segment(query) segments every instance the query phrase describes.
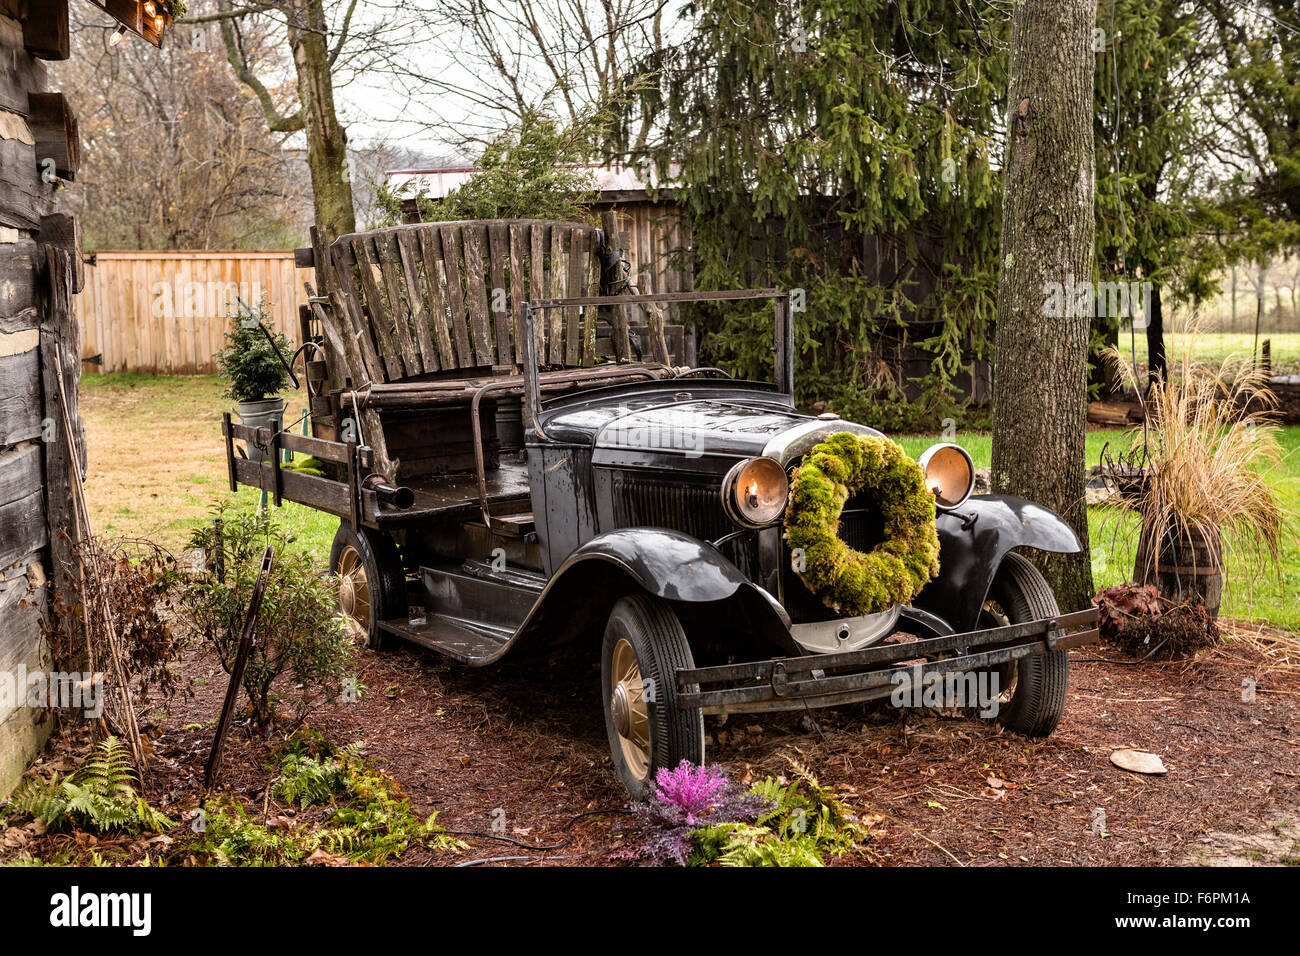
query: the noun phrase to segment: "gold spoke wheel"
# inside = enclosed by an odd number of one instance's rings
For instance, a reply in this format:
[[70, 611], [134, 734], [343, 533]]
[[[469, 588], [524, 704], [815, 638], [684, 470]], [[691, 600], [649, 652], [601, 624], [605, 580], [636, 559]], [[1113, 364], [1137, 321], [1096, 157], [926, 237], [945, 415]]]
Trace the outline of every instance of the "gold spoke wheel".
[[344, 547], [339, 555], [338, 565], [340, 610], [346, 618], [350, 633], [364, 637], [367, 633], [370, 624], [371, 592], [362, 555], [351, 545]]
[[650, 723], [641, 673], [634, 649], [628, 639], [620, 638], [614, 649], [611, 670], [610, 707], [624, 759], [632, 772], [638, 776], [646, 776], [651, 761]]

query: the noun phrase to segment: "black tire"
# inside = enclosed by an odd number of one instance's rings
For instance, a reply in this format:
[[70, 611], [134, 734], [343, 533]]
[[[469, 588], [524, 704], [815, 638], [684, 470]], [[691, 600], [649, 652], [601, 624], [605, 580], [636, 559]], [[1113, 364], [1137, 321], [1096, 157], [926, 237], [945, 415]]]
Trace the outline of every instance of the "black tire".
[[[671, 607], [662, 600], [639, 594], [619, 600], [609, 616], [602, 646], [601, 669], [605, 722], [616, 772], [635, 801], [648, 798], [658, 769], [675, 767], [684, 759], [700, 765], [704, 760], [704, 736], [703, 715], [699, 710], [683, 711], [676, 706], [675, 670], [695, 666], [683, 628]], [[649, 738], [648, 747], [640, 748], [630, 733], [626, 739], [620, 731], [621, 718], [618, 712], [618, 682], [614, 673], [616, 654], [625, 659], [628, 651], [619, 648], [620, 642], [630, 645], [642, 690], [640, 701]], [[624, 687], [624, 705], [635, 709], [636, 693]], [[647, 693], [649, 680], [653, 680], [654, 694]]]
[[[347, 523], [341, 523], [333, 541], [330, 554], [330, 571], [340, 577], [340, 611], [364, 632], [366, 647], [376, 650], [391, 649], [398, 639], [378, 628], [378, 621], [405, 616], [407, 611], [406, 577], [396, 545], [387, 533], [364, 528], [354, 532]], [[340, 574], [340, 564], [353, 567], [363, 575], [368, 594], [365, 611], [361, 616], [354, 616], [348, 606], [349, 595], [355, 587], [354, 573]]]
[[[1010, 700], [1002, 702], [997, 719], [1007, 729], [1029, 736], [1042, 737], [1050, 735], [1058, 724], [1065, 710], [1068, 685], [1068, 654], [1065, 650], [1022, 658], [998, 669], [1002, 688], [1011, 687]], [[1012, 552], [1005, 556], [990, 590], [989, 600], [995, 603], [1010, 624], [1059, 616], [1060, 610], [1050, 587], [1033, 563], [1022, 555]]]

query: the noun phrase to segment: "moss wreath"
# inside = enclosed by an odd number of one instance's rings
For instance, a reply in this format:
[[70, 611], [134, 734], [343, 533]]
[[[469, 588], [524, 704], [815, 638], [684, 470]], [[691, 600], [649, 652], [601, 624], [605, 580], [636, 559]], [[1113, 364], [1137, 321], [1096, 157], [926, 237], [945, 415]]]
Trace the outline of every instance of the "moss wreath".
[[[803, 549], [805, 562], [799, 577], [829, 608], [847, 616], [867, 615], [909, 602], [939, 570], [939, 543], [935, 525], [935, 500], [926, 488], [921, 467], [890, 439], [839, 432], [815, 446], [794, 475], [784, 521], [790, 549]], [[868, 553], [856, 552], [837, 536], [841, 512], [850, 495], [860, 491], [871, 491], [883, 517], [884, 541]]]

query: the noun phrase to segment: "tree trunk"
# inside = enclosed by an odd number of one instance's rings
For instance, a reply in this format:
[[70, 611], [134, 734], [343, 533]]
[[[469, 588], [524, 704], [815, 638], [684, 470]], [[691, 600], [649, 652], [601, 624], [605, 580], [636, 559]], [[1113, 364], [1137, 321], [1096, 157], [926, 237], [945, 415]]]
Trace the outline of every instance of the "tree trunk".
[[308, 162], [313, 188], [315, 223], [330, 240], [356, 230], [351, 184], [347, 172], [346, 134], [337, 117], [332, 84], [330, 53], [326, 40], [328, 26], [321, 0], [293, 0], [291, 7], [293, 14], [288, 20], [288, 37], [297, 74], [297, 90], [305, 128], [308, 150]]
[[1168, 366], [1164, 340], [1163, 315], [1160, 284], [1153, 284], [1152, 290], [1150, 314], [1147, 318], [1146, 334], [1148, 354], [1148, 379], [1151, 385], [1168, 377]]
[[[1015, 5], [1012, 22], [1002, 237], [995, 351], [992, 480], [994, 491], [1028, 496], [1059, 513], [1075, 530], [1083, 548], [1079, 554], [1048, 556], [1041, 565], [1064, 611], [1088, 606], [1092, 592], [1085, 493], [1085, 446], [1087, 354], [1093, 297], [1076, 295], [1080, 287], [1093, 289], [1094, 257], [1093, 29], [1097, 8], [1088, 0], [1025, 0]], [[1062, 292], [1053, 308], [1051, 290]]]

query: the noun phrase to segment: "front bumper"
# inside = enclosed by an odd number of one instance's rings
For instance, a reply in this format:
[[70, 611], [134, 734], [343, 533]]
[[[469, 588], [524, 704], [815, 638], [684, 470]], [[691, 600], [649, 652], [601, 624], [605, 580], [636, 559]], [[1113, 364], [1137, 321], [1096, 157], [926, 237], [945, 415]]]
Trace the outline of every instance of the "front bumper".
[[1094, 607], [1056, 617], [902, 643], [879, 644], [858, 650], [695, 668], [681, 668], [675, 672], [678, 708], [697, 709], [706, 714], [769, 712], [827, 707], [888, 697], [901, 682], [918, 680], [926, 674], [977, 671], [1026, 657], [1080, 646], [1098, 640], [1098, 610]]

